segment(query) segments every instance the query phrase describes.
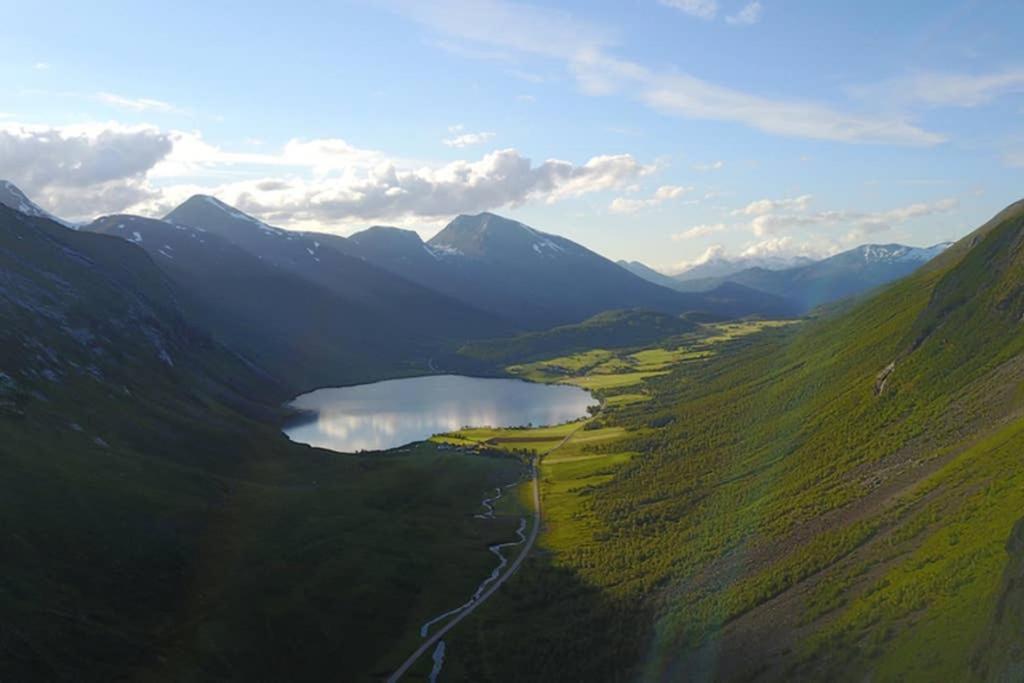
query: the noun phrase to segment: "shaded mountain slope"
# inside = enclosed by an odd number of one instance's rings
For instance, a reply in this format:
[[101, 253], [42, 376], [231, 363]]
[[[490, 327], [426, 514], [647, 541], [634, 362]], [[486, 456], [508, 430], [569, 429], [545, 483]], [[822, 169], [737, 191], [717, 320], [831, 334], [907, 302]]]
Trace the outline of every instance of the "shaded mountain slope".
[[710, 293], [682, 294], [648, 282], [571, 240], [533, 229], [521, 223], [488, 213], [458, 217], [425, 244], [413, 233], [377, 227], [352, 236], [349, 241], [350, 252], [419, 283], [534, 329], [578, 322], [608, 309], [641, 308], [671, 313], [701, 310], [727, 318], [753, 314], [780, 315], [792, 312], [792, 305], [779, 298], [736, 288]]
[[266, 262], [323, 287], [339, 297], [373, 311], [383, 318], [391, 318], [391, 328], [402, 329], [404, 334], [430, 338], [465, 339], [511, 331], [511, 326], [493, 314], [487, 314], [457, 299], [426, 288], [392, 272], [373, 265], [370, 260], [350, 255], [346, 238], [327, 234], [289, 231], [269, 226], [209, 196], [198, 195], [189, 199], [166, 216], [164, 220], [179, 225], [197, 227], [222, 238]]
[[650, 282], [666, 287], [674, 289], [678, 286], [679, 281], [671, 276], [663, 274], [638, 261], [630, 261], [620, 260], [615, 262], [620, 266], [638, 276]]
[[432, 336], [427, 330], [417, 331], [415, 312], [410, 311], [412, 321], [404, 319], [398, 310], [380, 307], [362, 297], [345, 297], [253, 254], [211, 232], [201, 229], [131, 216], [107, 216], [87, 225], [84, 230], [122, 237], [141, 246], [174, 281], [188, 316], [223, 342], [296, 391], [333, 384], [346, 384], [423, 371], [432, 355], [440, 354], [449, 342]]
[[[188, 305], [174, 283], [139, 246], [110, 236], [68, 230], [55, 223], [0, 207], [0, 519], [5, 552], [0, 553], [0, 670], [5, 681], [210, 680], [365, 680], [407, 652], [402, 636], [474, 588], [494, 563], [485, 541], [514, 536], [515, 520], [475, 520], [481, 494], [522, 474], [516, 461], [429, 452], [394, 458], [345, 457], [292, 444], [275, 428], [283, 389], [211, 339], [187, 314]], [[419, 576], [429, 592], [407, 578]], [[399, 504], [409, 515], [393, 514]]]

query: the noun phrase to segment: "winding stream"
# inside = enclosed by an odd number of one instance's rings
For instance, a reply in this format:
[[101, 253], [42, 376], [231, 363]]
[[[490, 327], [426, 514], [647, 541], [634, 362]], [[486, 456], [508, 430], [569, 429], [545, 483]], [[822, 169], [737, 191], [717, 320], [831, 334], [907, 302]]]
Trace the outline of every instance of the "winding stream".
[[[519, 540], [491, 545], [487, 549], [498, 558], [498, 564], [491, 573], [477, 588], [468, 601], [425, 622], [420, 629], [420, 636], [426, 639], [432, 626], [462, 612], [475, 604], [491, 584], [499, 578], [503, 569], [507, 566], [509, 561], [503, 551], [508, 548], [519, 546], [526, 541], [525, 530], [527, 522], [526, 517], [521, 517], [516, 532]], [[520, 479], [503, 487], [496, 488], [493, 496], [485, 497], [480, 504], [486, 511], [473, 516], [478, 519], [495, 519], [495, 503], [504, 495], [504, 490], [520, 484]], [[433, 665], [429, 680], [435, 683], [442, 669], [446, 650], [445, 640], [439, 640], [432, 657]]]

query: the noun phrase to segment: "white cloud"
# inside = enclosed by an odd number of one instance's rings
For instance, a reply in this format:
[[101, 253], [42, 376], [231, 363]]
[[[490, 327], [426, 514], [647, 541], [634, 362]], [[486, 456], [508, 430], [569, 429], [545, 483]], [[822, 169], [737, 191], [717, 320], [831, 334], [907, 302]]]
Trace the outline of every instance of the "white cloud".
[[747, 4], [735, 14], [726, 17], [726, 22], [735, 25], [752, 25], [760, 21], [763, 13], [763, 5], [757, 0], [752, 1]]
[[532, 95], [526, 94], [516, 95], [516, 100], [523, 103], [532, 103], [536, 102], [536, 97]]
[[710, 172], [720, 170], [725, 166], [724, 161], [716, 160], [716, 161], [705, 163], [697, 163], [692, 166], [693, 170], [700, 172]]
[[251, 181], [236, 183], [218, 189], [217, 196], [268, 222], [287, 225], [304, 224], [328, 225], [349, 221], [389, 220], [415, 217], [428, 219], [501, 208], [534, 200], [548, 203], [621, 186], [648, 172], [648, 168], [627, 155], [595, 157], [579, 166], [564, 161], [550, 160], [536, 165], [513, 149], [495, 151], [474, 162], [456, 161], [437, 168], [403, 169], [386, 162], [360, 173], [347, 173], [317, 180], [290, 180], [272, 186]]
[[459, 148], [482, 144], [488, 141], [494, 137], [496, 133], [490, 132], [477, 132], [473, 133], [462, 133], [449, 138], [443, 139], [442, 143], [448, 147]]
[[780, 236], [756, 242], [745, 247], [739, 254], [739, 259], [755, 261], [790, 261], [797, 258], [808, 258], [817, 260], [838, 252], [838, 247], [828, 242], [799, 242], [790, 236]]
[[621, 197], [615, 198], [608, 207], [611, 212], [620, 214], [633, 213], [660, 205], [666, 201], [677, 199], [684, 194], [693, 190], [693, 187], [686, 187], [670, 185], [666, 185], [658, 188], [649, 199], [633, 199]]
[[507, 49], [555, 58], [570, 59], [578, 52], [610, 45], [613, 41], [611, 32], [564, 11], [503, 0], [433, 0], [426, 2], [419, 0], [384, 0], [384, 4], [404, 16], [447, 36], [473, 42], [473, 48]]
[[866, 100], [877, 100], [882, 99], [905, 106], [916, 105], [971, 108], [987, 104], [1004, 95], [1024, 92], [1024, 67], [1013, 67], [998, 72], [975, 74], [932, 72], [921, 72], [871, 85], [853, 87], [849, 89], [851, 93]]
[[159, 100], [147, 98], [133, 98], [105, 92], [101, 92], [96, 94], [96, 99], [110, 105], [121, 108], [139, 112], [149, 111], [158, 112], [170, 112], [177, 111], [177, 108], [166, 102]]
[[679, 10], [689, 15], [703, 19], [713, 19], [718, 11], [718, 5], [717, 0], [659, 0], [660, 4]]
[[678, 233], [671, 235], [671, 239], [675, 241], [680, 241], [693, 239], [707, 236], [725, 231], [728, 227], [723, 223], [717, 223], [713, 224], [700, 224]]
[[[431, 221], [457, 214], [499, 209], [532, 201], [551, 203], [600, 191], [623, 189], [656, 170], [627, 154], [595, 156], [581, 164], [553, 159], [535, 163], [514, 149], [497, 150], [474, 160], [461, 160], [432, 165], [396, 158], [377, 150], [359, 148], [341, 139], [292, 140], [274, 151], [231, 151], [206, 142], [198, 132], [165, 131], [149, 126], [130, 127], [111, 123], [58, 128], [0, 123], [0, 178], [10, 179], [49, 209], [70, 219], [89, 218], [101, 213], [132, 211], [158, 215], [196, 191], [215, 195], [267, 221], [292, 226], [328, 228], [368, 221]], [[654, 195], [662, 201], [678, 195], [674, 186], [664, 186]]]
[[851, 241], [874, 233], [883, 232], [913, 219], [931, 215], [951, 212], [959, 207], [959, 201], [955, 198], [945, 198], [929, 203], [921, 202], [880, 212], [871, 212], [840, 210], [809, 211], [811, 197], [807, 195], [796, 198], [776, 200], [760, 200], [733, 211], [732, 215], [754, 216], [747, 226], [756, 237], [770, 236], [784, 230], [846, 227], [850, 230], [846, 240]]
[[654, 194], [654, 198], [662, 201], [670, 199], [674, 199], [679, 197], [685, 193], [693, 190], [693, 187], [687, 187], [667, 185], [658, 188]]
[[40, 61], [33, 64], [33, 69], [39, 71], [43, 71], [48, 70], [52, 67], [48, 62]]
[[750, 215], [754, 216], [761, 215], [773, 212], [779, 209], [787, 209], [806, 210], [812, 198], [812, 195], [805, 195], [794, 198], [778, 199], [763, 199], [752, 202], [742, 208], [731, 211], [732, 215]]
[[74, 218], [96, 211], [100, 212], [118, 208], [150, 198], [154, 193], [145, 183], [146, 174], [171, 152], [173, 141], [170, 135], [148, 126], [129, 127], [116, 124], [91, 124], [61, 127], [33, 126], [18, 124], [0, 124], [0, 178], [11, 180], [32, 197], [59, 215]]
[[843, 113], [822, 105], [806, 101], [773, 99], [746, 93], [706, 82], [685, 74], [648, 74], [639, 83], [638, 98], [657, 110], [690, 118], [732, 121], [772, 134], [851, 143], [878, 143], [921, 146], [933, 145], [944, 141], [944, 137], [917, 127], [900, 117], [878, 117]]
[[710, 262], [723, 259], [727, 257], [727, 252], [724, 246], [720, 244], [716, 244], [708, 247], [701, 255], [694, 259], [681, 261], [666, 267], [664, 270], [670, 274], [677, 274], [691, 269], [696, 266], [702, 265]]
[[390, 0], [387, 4], [406, 17], [440, 33], [471, 43], [565, 61], [583, 93], [595, 96], [624, 95], [664, 113], [689, 118], [736, 122], [771, 134], [854, 143], [879, 143], [909, 145], [935, 145], [945, 140], [944, 136], [915, 127], [905, 116], [848, 114], [814, 102], [771, 98], [716, 85], [674, 69], [655, 71], [635, 62], [615, 58], [609, 51], [615, 41], [609, 32], [564, 12], [499, 0], [436, 0], [430, 3], [413, 0]]

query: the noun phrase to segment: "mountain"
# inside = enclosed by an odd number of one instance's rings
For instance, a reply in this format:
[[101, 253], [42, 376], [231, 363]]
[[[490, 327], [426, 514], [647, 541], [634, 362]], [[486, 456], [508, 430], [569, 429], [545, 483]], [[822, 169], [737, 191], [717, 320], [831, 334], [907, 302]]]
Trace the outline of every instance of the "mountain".
[[75, 227], [74, 225], [55, 216], [40, 207], [26, 196], [17, 186], [7, 180], [0, 180], [0, 204], [26, 215], [51, 220], [66, 227]]
[[[374, 680], [383, 660], [406, 656], [405, 627], [449, 608], [493, 569], [492, 539], [514, 539], [517, 519], [474, 520], [482, 492], [524, 476], [518, 461], [421, 450], [411, 457], [342, 456], [291, 443], [281, 432], [281, 401], [290, 395], [290, 367], [279, 383], [215, 340], [194, 315], [195, 302], [163, 268], [173, 260], [225, 251], [203, 262], [212, 268], [232, 266], [239, 249], [198, 230], [114, 219], [129, 239], [67, 229], [50, 220], [0, 207], [0, 519], [6, 552], [0, 552], [0, 667], [4, 681], [210, 680]], [[273, 309], [273, 287], [298, 287], [264, 267], [248, 272], [252, 307]], [[296, 330], [298, 351], [316, 351], [311, 336], [332, 331], [325, 321]], [[181, 237], [142, 249], [169, 228]], [[200, 289], [200, 297], [223, 301], [217, 291]], [[252, 337], [273, 332], [267, 325], [255, 324]]]
[[351, 236], [348, 241], [349, 253], [479, 308], [507, 318], [530, 330], [578, 322], [606, 310], [640, 308], [672, 313], [701, 310], [729, 318], [752, 314], [785, 315], [793, 311], [789, 302], [737, 288], [711, 293], [681, 294], [649, 282], [572, 241], [490, 213], [459, 216], [425, 244], [414, 232], [378, 227]]
[[663, 274], [638, 261], [633, 261], [619, 260], [616, 263], [635, 275], [655, 284], [674, 289], [678, 286], [678, 281], [674, 277]]
[[788, 257], [782, 256], [750, 256], [733, 259], [722, 257], [714, 257], [688, 268], [670, 277], [679, 283], [708, 278], [723, 278], [744, 270], [755, 268], [766, 270], [781, 270], [804, 266], [812, 263], [816, 260], [802, 256]]
[[941, 243], [927, 248], [910, 247], [896, 244], [882, 245], [865, 245], [804, 266], [782, 270], [769, 270], [762, 268], [751, 268], [720, 277], [689, 280], [678, 284], [682, 291], [704, 291], [719, 287], [725, 282], [732, 282], [789, 299], [798, 303], [803, 312], [819, 305], [856, 295], [910, 274], [949, 247], [949, 243]]
[[[494, 621], [458, 643], [476, 660], [465, 666], [481, 680], [495, 680], [485, 672], [515, 670], [523, 679], [543, 675], [553, 680], [890, 681], [1012, 681], [1024, 670], [1020, 629], [1024, 619], [1024, 464], [1024, 202], [1019, 202], [900, 281], [802, 323], [748, 337], [745, 344], [645, 383], [645, 403], [600, 416], [604, 433], [627, 430], [621, 441], [607, 439], [569, 464], [541, 464], [554, 528], [541, 538], [546, 552], [526, 567], [530, 585], [487, 605]], [[566, 657], [563, 644], [551, 641], [551, 632], [572, 632], [574, 650], [591, 656]], [[531, 604], [529, 620], [511, 618]], [[519, 648], [503, 647], [515, 635]], [[905, 257], [888, 249], [886, 260]]]
[[[264, 371], [286, 383], [296, 392], [330, 384], [340, 385], [426, 370], [430, 356], [444, 353], [448, 344], [454, 353], [455, 342], [439, 338], [440, 330], [416, 329], [419, 318], [413, 310], [408, 318], [399, 315], [405, 301], [399, 299], [384, 307], [376, 297], [346, 296], [249, 252], [213, 232], [203, 229], [133, 216], [118, 215], [99, 218], [82, 230], [120, 237], [143, 248], [174, 283], [187, 317], [211, 332], [222, 343], [238, 351]], [[423, 299], [409, 299], [416, 304], [437, 299], [431, 292]], [[331, 263], [328, 249], [323, 249], [322, 262]]]
[[190, 198], [163, 218], [169, 223], [200, 228], [208, 234], [217, 236], [268, 263], [322, 287], [354, 304], [371, 309], [376, 317], [390, 320], [388, 327], [408, 336], [462, 340], [498, 334], [511, 330], [511, 326], [494, 314], [486, 313], [454, 298], [417, 284], [393, 271], [376, 266], [369, 260], [349, 254], [348, 239], [329, 234], [288, 231], [267, 225], [210, 196], [198, 195]]

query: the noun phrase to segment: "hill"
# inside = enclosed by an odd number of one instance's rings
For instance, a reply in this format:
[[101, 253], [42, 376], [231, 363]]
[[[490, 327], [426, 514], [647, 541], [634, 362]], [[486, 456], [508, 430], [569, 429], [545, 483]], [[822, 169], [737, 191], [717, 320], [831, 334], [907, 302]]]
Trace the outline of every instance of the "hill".
[[[643, 396], [602, 416], [600, 427], [627, 433], [581, 451], [580, 456], [543, 466], [545, 509], [559, 521], [546, 530], [520, 584], [484, 608], [477, 627], [465, 630], [451, 650], [468, 653], [461, 665], [469, 677], [492, 681], [494, 670], [572, 680], [1013, 680], [1023, 663], [1016, 630], [1024, 613], [1019, 585], [1024, 478], [1019, 455], [1024, 446], [1024, 334], [1024, 208], [1018, 203], [913, 274], [872, 296], [799, 325], [762, 332], [744, 345], [646, 380]], [[574, 633], [570, 647], [547, 636], [554, 631]]]
[[683, 317], [643, 311], [607, 311], [578, 324], [556, 327], [546, 331], [522, 334], [512, 338], [481, 341], [465, 345], [459, 351], [460, 355], [500, 367], [596, 348], [615, 348], [640, 346], [691, 332], [698, 328], [698, 324]]

